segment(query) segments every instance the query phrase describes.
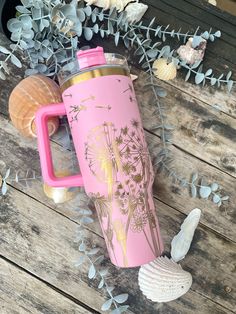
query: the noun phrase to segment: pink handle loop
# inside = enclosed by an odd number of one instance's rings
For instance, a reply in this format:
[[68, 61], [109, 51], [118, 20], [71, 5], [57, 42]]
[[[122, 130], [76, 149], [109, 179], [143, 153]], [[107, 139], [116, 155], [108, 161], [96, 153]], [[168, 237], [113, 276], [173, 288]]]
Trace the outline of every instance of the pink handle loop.
[[83, 186], [83, 182], [82, 175], [80, 174], [64, 177], [56, 177], [54, 173], [50, 144], [47, 123], [48, 118], [54, 116], [61, 116], [66, 115], [65, 107], [63, 103], [59, 103], [41, 107], [36, 113], [35, 119], [37, 132], [38, 145], [42, 174], [44, 181], [49, 185], [55, 187], [72, 187]]

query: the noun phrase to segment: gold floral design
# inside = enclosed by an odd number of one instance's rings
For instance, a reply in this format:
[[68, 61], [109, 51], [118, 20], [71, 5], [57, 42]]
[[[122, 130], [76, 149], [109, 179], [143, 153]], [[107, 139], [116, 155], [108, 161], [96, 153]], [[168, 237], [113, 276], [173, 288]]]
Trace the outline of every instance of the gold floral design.
[[[88, 137], [88, 141], [85, 145], [85, 157], [91, 172], [97, 177], [100, 182], [106, 183], [108, 192], [104, 195], [93, 196], [100, 220], [105, 234], [110, 247], [113, 251], [112, 241], [115, 234], [123, 252], [124, 264], [127, 264], [126, 248], [129, 231], [136, 233], [143, 233], [154, 255], [160, 255], [160, 246], [159, 239], [156, 228], [157, 224], [156, 219], [154, 214], [155, 210], [153, 202], [149, 203], [152, 198], [152, 187], [154, 176], [148, 150], [144, 138], [144, 133], [139, 121], [133, 119], [130, 126], [125, 126], [119, 130], [116, 129], [113, 123], [106, 122], [101, 126], [94, 128], [90, 133]], [[114, 207], [118, 208], [124, 219], [123, 221], [119, 220], [112, 221]], [[106, 222], [104, 227], [104, 217]]]

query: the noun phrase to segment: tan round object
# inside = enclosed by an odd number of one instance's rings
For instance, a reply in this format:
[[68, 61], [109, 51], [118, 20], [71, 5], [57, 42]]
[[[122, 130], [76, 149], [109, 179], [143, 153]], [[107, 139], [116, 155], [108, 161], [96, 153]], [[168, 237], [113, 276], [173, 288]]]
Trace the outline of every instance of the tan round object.
[[[51, 79], [45, 76], [41, 75], [32, 75], [22, 80], [13, 90], [10, 96], [9, 101], [9, 111], [10, 117], [14, 126], [19, 130], [22, 135], [30, 137], [36, 137], [35, 114], [37, 110], [41, 107], [49, 104], [61, 102], [61, 92], [59, 86]], [[48, 124], [49, 134], [52, 135], [57, 131], [59, 124], [59, 120], [56, 116], [48, 119]]]
[[[61, 187], [54, 187], [50, 186], [45, 183], [44, 182], [43, 188], [44, 192], [47, 197], [51, 199], [57, 204], [66, 202], [76, 197], [76, 196], [78, 192], [75, 188]], [[63, 177], [71, 175], [71, 173], [67, 170], [62, 170], [57, 172], [54, 174], [58, 177]]]
[[175, 78], [177, 74], [177, 69], [173, 62], [167, 63], [167, 59], [163, 58], [161, 58], [154, 61], [153, 66], [155, 76], [160, 79], [166, 81], [170, 80]]

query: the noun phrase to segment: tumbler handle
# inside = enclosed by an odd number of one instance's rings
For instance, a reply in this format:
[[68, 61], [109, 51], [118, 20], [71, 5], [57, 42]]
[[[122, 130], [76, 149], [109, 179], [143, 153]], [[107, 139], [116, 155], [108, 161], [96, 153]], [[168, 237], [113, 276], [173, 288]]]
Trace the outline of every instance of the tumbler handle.
[[72, 187], [83, 186], [83, 182], [82, 175], [78, 174], [65, 177], [56, 177], [54, 173], [52, 158], [50, 146], [49, 136], [47, 124], [47, 121], [49, 117], [66, 115], [65, 107], [63, 103], [57, 103], [41, 107], [36, 113], [35, 119], [36, 125], [38, 145], [42, 175], [45, 182], [49, 185], [55, 187]]

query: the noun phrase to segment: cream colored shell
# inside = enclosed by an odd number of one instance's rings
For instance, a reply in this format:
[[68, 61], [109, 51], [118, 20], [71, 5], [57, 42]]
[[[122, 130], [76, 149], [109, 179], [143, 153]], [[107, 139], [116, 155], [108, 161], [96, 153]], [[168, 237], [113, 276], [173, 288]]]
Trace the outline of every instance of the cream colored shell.
[[119, 12], [123, 11], [126, 5], [130, 2], [135, 1], [133, 0], [85, 0], [85, 3], [86, 1], [88, 5], [94, 5], [105, 9], [106, 10], [112, 7], [116, 7], [118, 11]]
[[148, 264], [141, 266], [139, 271], [138, 280], [139, 286], [144, 295], [149, 299], [155, 302], [168, 302], [176, 299], [180, 297], [186, 293], [190, 288], [192, 284], [192, 277], [190, 273], [183, 270], [181, 266], [176, 263], [165, 256], [166, 257], [160, 257], [153, 261]]
[[[45, 183], [44, 182], [43, 188], [44, 192], [47, 197], [51, 199], [57, 204], [66, 202], [76, 197], [78, 193], [78, 189], [74, 188], [60, 187], [54, 187], [50, 186]], [[62, 171], [57, 171], [55, 174], [56, 177], [63, 177], [71, 175], [71, 173], [67, 170], [60, 170]]]
[[188, 252], [194, 235], [194, 233], [200, 220], [201, 214], [201, 210], [197, 208], [196, 208], [191, 211], [182, 224], [180, 232], [174, 237], [171, 243], [171, 256], [174, 261], [177, 262], [183, 259]]
[[[19, 130], [21, 134], [25, 136], [36, 137], [35, 114], [38, 109], [43, 106], [54, 103], [58, 103], [62, 101], [61, 96], [61, 92], [59, 87], [54, 81], [47, 77], [42, 75], [32, 75], [22, 80], [13, 90], [10, 96], [9, 101], [9, 111], [10, 117], [14, 126]], [[48, 127], [50, 135], [54, 134], [57, 130], [59, 125], [59, 120], [57, 117], [53, 117], [48, 120]]]
[[167, 81], [175, 78], [177, 74], [177, 70], [176, 65], [172, 62], [168, 63], [166, 58], [161, 58], [154, 61], [153, 66], [154, 73], [156, 77], [162, 80]]
[[128, 22], [132, 24], [132, 23], [136, 23], [140, 21], [147, 10], [148, 8], [149, 7], [145, 4], [137, 2], [133, 3], [130, 3], [125, 9], [126, 14], [127, 12], [126, 18]]

